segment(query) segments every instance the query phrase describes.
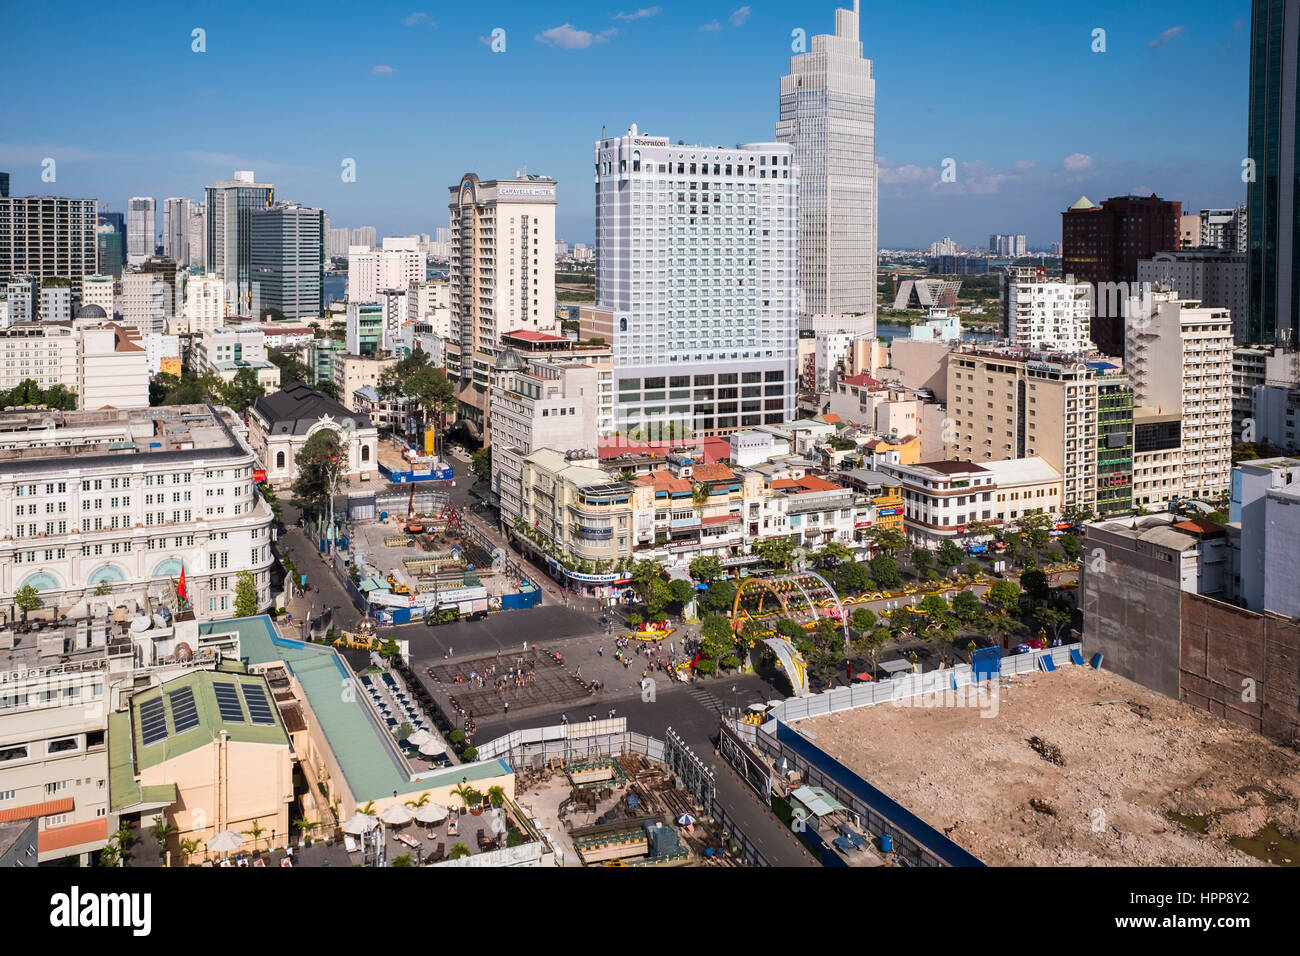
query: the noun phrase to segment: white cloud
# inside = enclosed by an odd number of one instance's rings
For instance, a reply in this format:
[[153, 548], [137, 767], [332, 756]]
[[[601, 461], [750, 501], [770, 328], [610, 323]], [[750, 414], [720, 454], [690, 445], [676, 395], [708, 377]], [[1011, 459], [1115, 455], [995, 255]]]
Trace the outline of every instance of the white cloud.
[[1185, 25], [1179, 25], [1170, 28], [1164, 31], [1154, 40], [1149, 43], [1149, 48], [1154, 50], [1162, 47], [1173, 40], [1183, 35], [1187, 29]]
[[1018, 160], [1013, 169], [1018, 172], [1029, 172], [1035, 169], [1037, 165], [1035, 161], [1026, 159]]
[[699, 31], [710, 32], [721, 30], [721, 25], [719, 21], [714, 20], [709, 23], [700, 26]]
[[880, 183], [890, 185], [912, 183], [937, 176], [937, 171], [933, 168], [925, 168], [912, 164], [907, 164], [895, 167], [891, 167], [881, 164], [879, 169]]
[[387, 75], [395, 73], [395, 68], [388, 65], [377, 65], [372, 68], [372, 74], [379, 75]]
[[645, 8], [641, 8], [631, 13], [620, 13], [613, 15], [613, 18], [626, 21], [630, 21], [657, 16], [663, 11], [659, 6]]
[[749, 18], [751, 14], [751, 8], [748, 6], [742, 6], [736, 10], [730, 15], [729, 20], [732, 25], [738, 27], [744, 24]]
[[436, 26], [430, 15], [424, 12], [413, 12], [404, 19], [404, 24], [408, 27], [423, 25], [431, 26]]
[[1063, 162], [1064, 167], [1067, 171], [1074, 172], [1081, 172], [1091, 167], [1093, 163], [1092, 157], [1086, 154], [1080, 153], [1075, 153], [1065, 158]]
[[594, 42], [606, 42], [610, 36], [617, 34], [617, 29], [604, 30], [594, 35], [589, 31], [576, 28], [572, 24], [567, 23], [544, 31], [535, 36], [538, 42], [567, 49], [586, 49]]

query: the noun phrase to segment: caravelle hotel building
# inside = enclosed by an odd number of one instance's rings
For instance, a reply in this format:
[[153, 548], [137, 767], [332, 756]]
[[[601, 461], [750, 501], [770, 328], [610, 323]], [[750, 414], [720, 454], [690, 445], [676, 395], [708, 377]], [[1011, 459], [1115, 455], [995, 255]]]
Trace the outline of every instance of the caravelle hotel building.
[[733, 148], [671, 145], [669, 138], [643, 135], [634, 124], [626, 135], [598, 140], [594, 149], [598, 267], [596, 286], [597, 311], [608, 312], [613, 339], [619, 432], [642, 429], [649, 438], [665, 435], [668, 424], [699, 437], [717, 436], [757, 425], [778, 423], [793, 418], [799, 277], [798, 171], [789, 144], [755, 143]]

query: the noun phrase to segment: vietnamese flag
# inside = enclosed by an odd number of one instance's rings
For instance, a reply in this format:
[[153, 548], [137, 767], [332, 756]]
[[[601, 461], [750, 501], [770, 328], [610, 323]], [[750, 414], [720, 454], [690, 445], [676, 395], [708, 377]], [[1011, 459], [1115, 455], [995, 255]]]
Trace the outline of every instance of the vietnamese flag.
[[185, 571], [183, 563], [182, 565], [182, 569], [176, 591], [177, 597], [183, 600], [187, 600], [187, 596], [185, 578]]

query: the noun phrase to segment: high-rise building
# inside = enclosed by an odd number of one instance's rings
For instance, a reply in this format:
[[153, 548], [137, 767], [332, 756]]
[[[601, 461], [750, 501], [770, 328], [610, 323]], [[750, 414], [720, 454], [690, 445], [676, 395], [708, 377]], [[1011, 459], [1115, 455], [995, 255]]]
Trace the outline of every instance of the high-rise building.
[[384, 237], [381, 249], [364, 246], [353, 246], [348, 249], [348, 276], [346, 298], [347, 302], [375, 302], [381, 290], [409, 288], [410, 284], [425, 279], [425, 260], [418, 247], [418, 240], [413, 237]]
[[1216, 248], [1197, 248], [1157, 254], [1151, 258], [1138, 261], [1138, 279], [1139, 287], [1158, 284], [1169, 285], [1182, 299], [1199, 301], [1204, 307], [1227, 309], [1231, 313], [1235, 339], [1240, 342], [1246, 341], [1247, 325], [1247, 268], [1244, 254], [1221, 251]]
[[872, 61], [864, 58], [860, 40], [858, 2], [852, 11], [837, 9], [835, 34], [813, 36], [810, 50], [791, 57], [789, 74], [780, 79], [780, 109], [775, 139], [792, 147], [791, 162], [802, 174], [798, 204], [801, 225], [799, 283], [802, 295], [802, 327], [825, 332], [843, 331], [874, 335], [876, 318], [877, 222], [878, 189], [875, 146], [875, 85]]
[[156, 239], [156, 201], [150, 197], [132, 197], [128, 203], [127, 226], [127, 260], [129, 265], [139, 265], [154, 254]]
[[202, 271], [207, 270], [207, 214], [206, 205], [194, 204], [187, 225], [187, 266]]
[[1179, 250], [1181, 202], [1160, 200], [1155, 194], [1148, 197], [1130, 196], [1109, 198], [1098, 207], [1084, 196], [1062, 214], [1063, 240], [1063, 275], [1092, 285], [1094, 290], [1094, 312], [1091, 337], [1101, 351], [1110, 355], [1121, 355], [1124, 347], [1124, 316], [1108, 306], [1115, 302], [1124, 303], [1136, 290], [1132, 287], [1138, 280], [1138, 262], [1160, 252]]
[[327, 235], [327, 253], [331, 258], [347, 256], [351, 232], [346, 228], [329, 228]]
[[1101, 518], [1126, 513], [1133, 508], [1134, 432], [1133, 392], [1126, 374], [1116, 369], [1097, 377], [1096, 504], [1094, 509]]
[[0, 198], [0, 281], [23, 276], [70, 279], [73, 296], [80, 296], [83, 275], [97, 274], [97, 201], [93, 199], [77, 199], [29, 196]]
[[5, 319], [8, 324], [35, 322], [39, 320], [40, 297], [40, 280], [32, 276], [14, 276], [0, 283], [0, 295], [6, 303]]
[[113, 275], [88, 275], [83, 278], [81, 297], [81, 307], [94, 305], [103, 309], [105, 318], [112, 319], [114, 313], [115, 281]]
[[731, 148], [671, 145], [669, 138], [643, 135], [634, 124], [627, 134], [596, 142], [596, 308], [611, 312], [620, 430], [641, 426], [653, 431], [671, 425], [701, 437], [723, 435], [754, 425], [778, 423], [793, 416], [796, 389], [800, 225], [798, 215], [800, 171], [793, 157], [795, 147], [781, 143], [752, 143]]
[[40, 321], [45, 322], [63, 322], [70, 321], [72, 317], [72, 294], [70, 285], [66, 284], [66, 280], [46, 280], [40, 291]]
[[183, 267], [188, 265], [188, 250], [189, 222], [192, 210], [198, 205], [189, 199], [171, 197], [164, 200], [163, 212], [162, 243], [163, 255], [176, 261]]
[[1089, 339], [1091, 308], [1090, 287], [1085, 284], [1062, 280], [1047, 279], [1042, 269], [1012, 267], [1001, 278], [1003, 331], [1012, 344], [1030, 350], [1077, 354], [1090, 351], [1093, 347]]
[[182, 321], [171, 331], [197, 334], [223, 326], [226, 313], [226, 301], [224, 293], [224, 283], [221, 277], [215, 273], [188, 277], [184, 289], [185, 303]]
[[1027, 250], [1027, 238], [1022, 234], [994, 234], [990, 236], [989, 249], [990, 254], [1000, 257], [1008, 257], [1013, 258], [1026, 256]]
[[276, 309], [289, 319], [315, 318], [324, 315], [324, 212], [320, 209], [301, 206], [293, 202], [279, 201], [266, 208], [253, 210], [251, 217], [251, 274], [258, 293], [257, 310], [259, 314], [268, 309]]
[[490, 372], [503, 332], [551, 333], [556, 331], [554, 277], [556, 182], [548, 177], [520, 175], [513, 179], [482, 181], [472, 172], [450, 189], [451, 254], [449, 271], [453, 342], [448, 349], [448, 368], [458, 376], [460, 395], [460, 418], [485, 441], [488, 435], [490, 411]]
[[1168, 288], [1156, 287], [1130, 305], [1125, 344], [1125, 363], [1134, 391], [1134, 405], [1157, 409], [1162, 414], [1180, 414], [1182, 459], [1181, 495], [1213, 498], [1228, 493], [1231, 473], [1233, 344], [1231, 320], [1226, 308], [1203, 308], [1199, 302], [1185, 300]]
[[121, 277], [123, 265], [123, 236], [108, 225], [101, 225], [97, 227], [96, 240], [96, 252], [97, 260], [100, 270], [106, 274], [116, 277]]
[[252, 210], [268, 208], [274, 202], [274, 187], [270, 184], [256, 183], [253, 171], [237, 170], [232, 180], [218, 182], [206, 188], [207, 270], [222, 276], [231, 314], [246, 314], [252, 311], [254, 304], [253, 278], [251, 272], [252, 244]]
[[1230, 209], [1203, 209], [1200, 213], [1200, 246], [1211, 247], [1229, 253], [1245, 251], [1247, 213], [1245, 203]]
[[1185, 213], [1179, 216], [1179, 249], [1198, 248], [1202, 245], [1202, 218], [1199, 214]]
[[375, 227], [360, 227], [350, 231], [349, 245], [358, 246], [366, 246], [372, 248], [376, 247], [377, 243], [377, 232]]
[[1247, 183], [1249, 299], [1248, 339], [1253, 343], [1300, 342], [1300, 167], [1296, 166], [1300, 134], [1296, 113], [1300, 112], [1300, 0], [1254, 0], [1252, 18], [1248, 155], [1254, 165], [1254, 177]]
[[10, 172], [0, 172], [0, 198], [7, 198], [10, 194]]
[[1118, 374], [1116, 367], [1078, 357], [1028, 353], [1022, 350], [964, 346], [947, 356], [948, 431], [944, 458], [982, 462], [1040, 456], [1062, 475], [1063, 489], [1062, 506], [1097, 510], [1098, 419], [1098, 388], [1108, 376]]

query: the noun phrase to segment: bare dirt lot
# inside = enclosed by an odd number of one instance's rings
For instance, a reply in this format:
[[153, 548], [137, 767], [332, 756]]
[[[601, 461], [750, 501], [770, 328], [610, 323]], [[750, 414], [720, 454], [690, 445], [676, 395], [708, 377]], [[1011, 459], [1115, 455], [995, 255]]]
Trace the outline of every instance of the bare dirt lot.
[[[1300, 754], [1107, 672], [1069, 665], [1057, 672], [1028, 674], [1005, 682], [993, 717], [983, 717], [977, 707], [915, 707], [884, 704], [798, 722], [797, 727], [816, 735], [815, 743], [990, 865], [1229, 865], [1300, 864], [1294, 841], [1300, 837]], [[1232, 844], [1262, 834], [1255, 857]]]

